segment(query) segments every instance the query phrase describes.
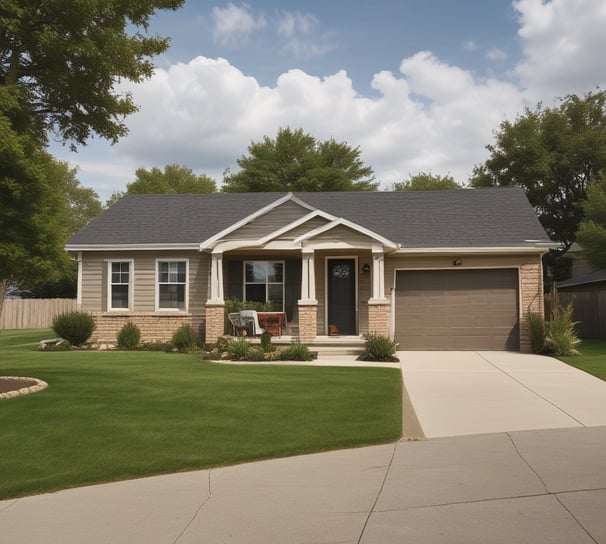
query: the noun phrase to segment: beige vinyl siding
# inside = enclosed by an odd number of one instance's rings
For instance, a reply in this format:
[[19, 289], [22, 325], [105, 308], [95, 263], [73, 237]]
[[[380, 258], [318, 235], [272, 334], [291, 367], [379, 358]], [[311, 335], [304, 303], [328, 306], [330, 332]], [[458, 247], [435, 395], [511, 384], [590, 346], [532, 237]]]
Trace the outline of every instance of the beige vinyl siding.
[[323, 242], [344, 242], [354, 246], [368, 247], [374, 240], [368, 236], [346, 226], [340, 225], [317, 235], [310, 239], [310, 243]]
[[198, 252], [178, 251], [127, 251], [123, 252], [84, 252], [82, 258], [82, 310], [96, 312], [107, 312], [107, 269], [109, 261], [132, 260], [133, 265], [131, 285], [133, 289], [133, 312], [156, 312], [156, 266], [157, 260], [189, 260], [189, 275], [188, 280], [189, 288], [188, 313], [202, 314], [207, 300], [208, 286], [209, 256]]
[[328, 223], [328, 220], [322, 217], [315, 217], [298, 226], [287, 232], [281, 235], [278, 239], [283, 240], [293, 240], [311, 231]]
[[288, 201], [251, 222], [231, 233], [224, 238], [226, 240], [256, 240], [297, 220], [310, 212], [310, 210], [299, 205], [291, 201]]

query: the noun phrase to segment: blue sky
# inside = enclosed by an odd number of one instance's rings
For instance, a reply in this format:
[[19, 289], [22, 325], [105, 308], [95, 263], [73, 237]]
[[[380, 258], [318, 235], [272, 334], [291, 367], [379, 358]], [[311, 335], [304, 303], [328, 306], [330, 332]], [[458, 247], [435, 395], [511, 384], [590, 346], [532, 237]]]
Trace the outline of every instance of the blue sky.
[[383, 189], [420, 171], [451, 175], [465, 183], [474, 165], [486, 159], [486, 147], [501, 122], [542, 101], [547, 106], [569, 93], [582, 94], [606, 83], [606, 65], [601, 57], [606, 49], [606, 3], [602, 0], [438, 0], [353, 2], [349, 1], [299, 2], [290, 1], [204, 2], [189, 0], [180, 11], [158, 13], [149, 30], [172, 38], [172, 46], [157, 62], [155, 77], [139, 85], [121, 84], [120, 91], [131, 92], [142, 110], [126, 120], [131, 133], [114, 147], [96, 139], [76, 154], [54, 143], [50, 152], [78, 167], [80, 182], [95, 189], [103, 200], [133, 180], [135, 168], [179, 163], [221, 181], [225, 168], [237, 169], [236, 159], [246, 153], [249, 142], [275, 136], [279, 127], [301, 128], [321, 140], [332, 138], [360, 148], [364, 162], [373, 167]]

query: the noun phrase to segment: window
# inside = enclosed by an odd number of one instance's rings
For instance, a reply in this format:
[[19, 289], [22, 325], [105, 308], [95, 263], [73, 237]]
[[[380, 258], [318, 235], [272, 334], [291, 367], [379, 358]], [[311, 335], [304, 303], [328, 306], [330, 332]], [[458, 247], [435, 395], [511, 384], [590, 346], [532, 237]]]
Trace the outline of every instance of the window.
[[108, 302], [109, 310], [128, 310], [130, 306], [130, 297], [131, 261], [113, 261], [109, 263], [109, 293]]
[[186, 310], [186, 294], [187, 272], [187, 261], [158, 261], [158, 309], [169, 310]]
[[244, 299], [248, 301], [267, 302], [272, 302], [275, 306], [277, 310], [283, 310], [284, 290], [284, 262], [280, 261], [245, 261], [245, 276], [244, 281], [245, 285], [244, 294]]

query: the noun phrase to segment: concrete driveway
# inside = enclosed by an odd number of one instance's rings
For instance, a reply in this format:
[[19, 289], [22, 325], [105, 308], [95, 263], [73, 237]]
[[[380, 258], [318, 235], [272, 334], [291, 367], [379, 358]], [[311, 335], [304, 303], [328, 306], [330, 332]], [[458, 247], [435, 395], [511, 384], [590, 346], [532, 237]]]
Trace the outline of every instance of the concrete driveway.
[[[606, 382], [550, 357], [510, 352], [483, 351], [435, 352], [410, 352], [397, 352], [401, 362], [404, 385], [424, 436], [428, 438], [538, 429], [546, 429], [606, 425]], [[404, 436], [417, 437], [421, 434], [413, 421], [405, 419]]]

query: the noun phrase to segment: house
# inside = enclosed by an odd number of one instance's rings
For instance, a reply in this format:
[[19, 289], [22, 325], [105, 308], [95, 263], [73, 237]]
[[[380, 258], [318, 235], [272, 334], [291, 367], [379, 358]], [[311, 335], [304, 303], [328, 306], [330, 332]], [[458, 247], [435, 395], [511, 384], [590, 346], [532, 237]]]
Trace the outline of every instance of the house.
[[100, 214], [70, 240], [65, 248], [79, 261], [78, 299], [81, 309], [95, 314], [97, 342], [115, 343], [116, 333], [129, 320], [139, 324], [144, 340], [167, 340], [181, 323], [190, 323], [210, 343], [225, 333], [224, 305], [226, 297], [273, 302], [286, 315], [288, 332], [307, 344], [332, 334], [356, 337], [371, 332], [392, 336], [403, 349], [505, 349], [529, 351], [526, 311], [543, 312], [542, 255], [552, 246], [521, 189], [512, 188], [416, 192], [271, 193], [187, 195], [128, 195]]

